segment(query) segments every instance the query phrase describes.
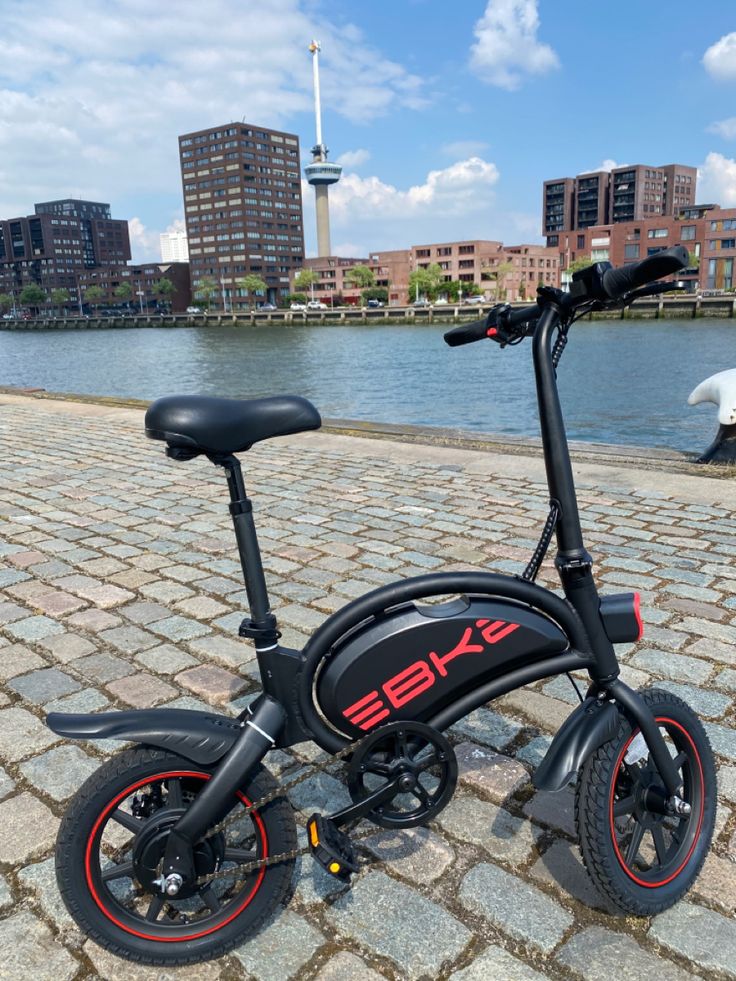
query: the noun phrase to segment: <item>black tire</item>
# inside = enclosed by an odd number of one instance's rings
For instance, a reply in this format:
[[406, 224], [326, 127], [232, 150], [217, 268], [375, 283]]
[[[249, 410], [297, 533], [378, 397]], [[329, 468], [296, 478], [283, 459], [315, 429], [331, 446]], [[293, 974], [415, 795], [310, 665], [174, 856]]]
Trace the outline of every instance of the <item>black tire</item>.
[[[131, 961], [160, 966], [186, 965], [221, 956], [259, 930], [284, 899], [291, 885], [294, 858], [196, 889], [176, 899], [163, 901], [149, 879], [167, 829], [191, 802], [213, 771], [170, 753], [144, 746], [119, 752], [89, 778], [74, 797], [62, 821], [56, 847], [56, 876], [64, 903], [79, 927], [99, 945]], [[296, 838], [294, 815], [288, 800], [277, 798], [202, 845], [196, 859], [200, 877], [216, 869], [295, 850]], [[235, 799], [235, 806], [245, 807], [277, 789], [274, 778], [260, 766], [247, 778]]]
[[711, 844], [714, 824], [717, 790], [713, 752], [702, 724], [689, 706], [675, 695], [652, 688], [641, 694], [656, 716], [684, 780], [683, 799], [692, 806], [687, 816], [662, 815], [644, 805], [661, 790], [661, 797], [667, 796], [648, 752], [639, 763], [626, 762], [625, 757], [638, 733], [623, 716], [617, 736], [599, 748], [583, 764], [576, 794], [576, 822], [583, 862], [602, 897], [618, 912], [651, 917], [674, 905], [692, 885], [700, 871]]

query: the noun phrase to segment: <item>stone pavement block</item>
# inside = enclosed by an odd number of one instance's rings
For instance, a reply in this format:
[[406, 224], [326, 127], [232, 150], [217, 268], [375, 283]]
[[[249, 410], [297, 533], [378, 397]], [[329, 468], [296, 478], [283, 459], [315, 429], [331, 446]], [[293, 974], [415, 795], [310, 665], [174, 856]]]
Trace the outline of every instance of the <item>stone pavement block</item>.
[[288, 910], [277, 915], [268, 926], [232, 953], [249, 973], [258, 981], [286, 981], [299, 976], [301, 970], [325, 941], [323, 935], [303, 918]]
[[11, 979], [26, 979], [36, 981], [70, 981], [78, 972], [80, 965], [68, 951], [54, 939], [48, 927], [40, 920], [27, 911], [23, 911], [0, 923], [0, 950], [2, 950], [2, 972], [5, 977]]
[[470, 965], [450, 975], [449, 981], [547, 981], [549, 976], [540, 973], [496, 945], [490, 947], [475, 957]]
[[518, 750], [515, 755], [517, 759], [529, 764], [532, 768], [536, 768], [543, 760], [552, 741], [552, 736], [540, 735], [532, 739]]
[[0, 625], [4, 625], [14, 621], [22, 619], [28, 615], [28, 609], [11, 602], [2, 601], [0, 604]]
[[517, 719], [505, 717], [490, 709], [480, 708], [458, 722], [452, 727], [451, 732], [459, 733], [475, 741], [501, 751], [505, 750], [516, 738], [524, 728], [524, 723]]
[[210, 632], [211, 628], [194, 620], [179, 616], [171, 616], [166, 619], [157, 621], [149, 625], [151, 630], [171, 640], [187, 640], [202, 636]]
[[43, 708], [46, 713], [57, 712], [80, 713], [94, 712], [109, 705], [109, 701], [98, 689], [87, 688], [67, 696], [47, 702]]
[[526, 768], [515, 760], [466, 742], [461, 744], [455, 748], [458, 765], [460, 782], [486, 794], [497, 803], [502, 803], [531, 781]]
[[112, 681], [107, 684], [107, 689], [115, 697], [136, 708], [147, 708], [173, 698], [177, 693], [177, 689], [158, 678], [146, 672], [138, 672]]
[[705, 722], [704, 727], [712, 747], [715, 753], [726, 758], [730, 761], [736, 761], [736, 729], [716, 723]]
[[228, 701], [237, 696], [246, 686], [244, 679], [222, 668], [211, 665], [203, 665], [198, 667], [188, 669], [176, 675], [175, 680], [181, 685], [211, 702], [220, 704]]
[[64, 633], [42, 639], [39, 643], [49, 654], [54, 661], [65, 663], [92, 653], [96, 650], [95, 644], [79, 634], [73, 633]]
[[573, 916], [554, 900], [534, 887], [494, 865], [482, 863], [478, 865], [464, 877], [459, 892], [459, 900], [472, 913], [483, 917], [513, 938], [536, 947], [545, 953], [550, 953], [573, 923]]
[[538, 692], [526, 688], [512, 692], [498, 700], [498, 705], [524, 715], [530, 718], [533, 724], [544, 730], [555, 732], [559, 729], [570, 714], [570, 706], [554, 698], [550, 698]]
[[171, 644], [164, 644], [140, 653], [136, 656], [136, 660], [151, 670], [161, 674], [172, 674], [197, 665], [196, 659]]
[[107, 645], [114, 648], [123, 653], [132, 654], [155, 646], [160, 643], [159, 638], [152, 634], [136, 626], [122, 625], [99, 633], [99, 639]]
[[33, 753], [38, 752], [59, 741], [59, 737], [52, 733], [42, 722], [29, 712], [22, 708], [14, 707], [0, 710], [0, 757], [11, 762], [16, 762]]
[[52, 847], [56, 837], [59, 821], [46, 806], [30, 793], [26, 792], [0, 803], [0, 826], [3, 830], [3, 834], [0, 838], [0, 862], [18, 864], [24, 863], [39, 856]]
[[27, 866], [18, 872], [18, 879], [21, 886], [35, 896], [44, 914], [53, 921], [54, 928], [64, 932], [64, 939], [68, 942], [72, 941], [75, 946], [80, 946], [85, 938], [68, 912], [61, 898], [56, 880], [54, 856], [41, 862]]
[[136, 671], [135, 666], [119, 657], [106, 652], [102, 652], [71, 661], [70, 666], [83, 675], [99, 683], [106, 683], [126, 676]]
[[714, 719], [720, 718], [733, 704], [733, 699], [721, 693], [716, 692], [709, 688], [703, 689], [688, 685], [679, 684], [669, 681], [657, 682], [656, 687], [669, 692], [675, 695], [687, 703], [697, 715], [705, 718]]
[[330, 959], [315, 977], [315, 981], [382, 981], [385, 976], [368, 967], [363, 960], [349, 952], [343, 951]]
[[[251, 642], [243, 638], [223, 636], [219, 634], [210, 634], [210, 635], [186, 641], [188, 648], [205, 660], [215, 659], [230, 667], [237, 668], [255, 660], [255, 652]], [[238, 614], [238, 626], [243, 617]]]
[[96, 973], [95, 981], [97, 977], [103, 981], [216, 981], [222, 976], [221, 959], [183, 967], [155, 967], [138, 964], [118, 957], [89, 940], [84, 944], [83, 952], [90, 960]]
[[311, 775], [288, 792], [292, 804], [296, 809], [310, 814], [315, 811], [330, 813], [348, 805], [350, 801], [347, 789], [343, 783], [334, 776], [323, 772], [319, 772]]
[[14, 905], [13, 895], [7, 879], [2, 875], [0, 875], [0, 912], [4, 912]]
[[462, 952], [472, 937], [470, 931], [445, 909], [404, 885], [398, 883], [381, 872], [374, 871], [356, 881], [351, 891], [323, 911], [326, 919], [340, 933], [390, 959], [397, 965], [401, 978], [410, 981], [426, 977], [437, 977], [443, 968], [453, 962]]
[[96, 633], [118, 625], [122, 622], [119, 616], [99, 609], [88, 609], [72, 615], [65, 620], [65, 624], [84, 629]]
[[687, 681], [701, 683], [707, 679], [713, 669], [713, 665], [709, 662], [685, 655], [651, 649], [644, 649], [637, 652], [631, 659], [630, 664], [647, 671], [675, 681]]
[[693, 888], [693, 893], [707, 902], [717, 907], [731, 917], [736, 916], [736, 870], [733, 862], [718, 856], [712, 852], [707, 856], [702, 870]]
[[46, 666], [46, 662], [29, 648], [19, 644], [10, 644], [3, 649], [2, 657], [0, 657], [0, 680], [4, 681], [14, 677]]
[[0, 768], [0, 800], [2, 800], [9, 796], [14, 790], [16, 785], [14, 780], [12, 778], [4, 769]]
[[224, 604], [220, 603], [208, 596], [194, 596], [194, 597], [178, 601], [175, 605], [176, 609], [196, 619], [203, 619], [208, 620], [228, 612], [230, 608]]
[[537, 881], [546, 883], [552, 886], [563, 895], [572, 896], [589, 908], [608, 911], [607, 905], [596, 889], [582, 862], [578, 846], [562, 840], [556, 840], [532, 866], [530, 873]]
[[81, 785], [100, 766], [99, 761], [89, 757], [76, 745], [65, 744], [50, 750], [42, 755], [34, 757], [21, 764], [19, 768], [24, 777], [35, 787], [55, 800], [62, 801], [73, 795]]
[[694, 963], [696, 968], [706, 973], [718, 970], [729, 977], [736, 977], [736, 920], [725, 917], [718, 913], [690, 903], [683, 900], [670, 909], [654, 918], [648, 934], [650, 938], [674, 953]]
[[30, 642], [37, 641], [55, 634], [64, 633], [64, 628], [59, 622], [43, 615], [29, 617], [5, 625], [4, 630], [10, 635], [18, 640]]
[[460, 839], [482, 847], [493, 857], [517, 867], [523, 865], [531, 856], [534, 845], [533, 829], [528, 821], [514, 816], [496, 805], [473, 797], [456, 796], [437, 818], [443, 830]]
[[572, 837], [576, 837], [576, 829], [574, 817], [574, 789], [569, 786], [557, 792], [543, 791], [538, 791], [531, 800], [526, 803], [523, 809], [524, 814], [536, 822], [568, 834]]
[[78, 681], [66, 673], [56, 668], [46, 668], [12, 679], [7, 686], [20, 695], [25, 699], [40, 705], [54, 699], [78, 690], [82, 687]]
[[640, 981], [644, 978], [666, 977], [670, 981], [688, 981], [693, 975], [643, 948], [631, 937], [612, 932], [600, 926], [593, 926], [572, 937], [557, 953], [557, 960], [586, 981], [609, 981], [613, 976], [618, 981]]
[[139, 625], [145, 626], [153, 622], [167, 618], [171, 615], [171, 611], [166, 607], [159, 604], [147, 601], [137, 601], [120, 608], [119, 611], [124, 617]]
[[451, 846], [439, 835], [424, 826], [412, 829], [382, 830], [362, 841], [363, 845], [379, 860], [390, 864], [391, 870], [406, 879], [419, 884], [428, 884], [440, 877], [455, 860], [455, 853]]

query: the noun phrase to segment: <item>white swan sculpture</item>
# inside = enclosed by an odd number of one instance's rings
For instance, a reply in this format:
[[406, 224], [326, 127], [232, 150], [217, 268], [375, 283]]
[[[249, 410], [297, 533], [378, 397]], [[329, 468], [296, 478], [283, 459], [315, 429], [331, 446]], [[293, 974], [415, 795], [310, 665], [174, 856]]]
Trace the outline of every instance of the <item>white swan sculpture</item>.
[[736, 464], [736, 369], [730, 369], [715, 374], [706, 379], [695, 388], [688, 398], [688, 404], [693, 405], [704, 402], [712, 402], [719, 407], [718, 416], [719, 428], [713, 443], [697, 461], [702, 463], [711, 462]]

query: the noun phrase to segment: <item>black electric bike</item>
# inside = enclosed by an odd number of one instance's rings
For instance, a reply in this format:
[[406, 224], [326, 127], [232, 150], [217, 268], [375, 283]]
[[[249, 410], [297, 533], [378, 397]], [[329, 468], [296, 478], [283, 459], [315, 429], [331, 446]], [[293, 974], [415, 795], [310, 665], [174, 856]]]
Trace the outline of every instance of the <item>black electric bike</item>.
[[[164, 709], [83, 715], [49, 714], [48, 724], [57, 734], [76, 739], [118, 738], [141, 745], [119, 752], [86, 781], [70, 804], [59, 831], [56, 862], [60, 891], [73, 918], [96, 942], [129, 959], [160, 965], [191, 963], [223, 954], [260, 928], [288, 894], [298, 850], [293, 809], [262, 762], [269, 750], [311, 740], [346, 767], [351, 804], [332, 816], [314, 814], [307, 822], [309, 848], [324, 870], [347, 883], [358, 866], [348, 828], [363, 818], [383, 828], [407, 828], [428, 822], [450, 801], [457, 780], [457, 758], [442, 731], [487, 701], [545, 677], [585, 670], [591, 679], [586, 696], [559, 730], [533, 779], [535, 787], [558, 791], [577, 778], [576, 817], [582, 855], [590, 875], [609, 906], [627, 914], [652, 915], [674, 904], [693, 883], [703, 863], [713, 834], [716, 798], [715, 761], [703, 727], [686, 703], [662, 690], [634, 691], [621, 681], [613, 644], [638, 640], [642, 630], [636, 593], [599, 597], [582, 537], [571, 464], [556, 383], [556, 369], [573, 321], [593, 309], [624, 304], [676, 284], [646, 285], [687, 265], [689, 253], [681, 245], [618, 270], [603, 262], [575, 273], [569, 292], [540, 286], [536, 304], [517, 311], [499, 304], [481, 321], [457, 327], [444, 335], [451, 346], [488, 338], [505, 347], [531, 336], [543, 443], [551, 501], [540, 543], [522, 576], [472, 572], [430, 574], [376, 589], [328, 618], [300, 652], [280, 646], [276, 619], [270, 608], [251, 507], [236, 454], [267, 438], [319, 428], [320, 415], [305, 398], [278, 397], [244, 401], [189, 396], [161, 398], [146, 411], [146, 436], [166, 442], [169, 457], [183, 462], [202, 454], [225, 471], [251, 615], [238, 631], [255, 645], [264, 690], [237, 719], [207, 712]], [[533, 583], [553, 534], [564, 598]]]

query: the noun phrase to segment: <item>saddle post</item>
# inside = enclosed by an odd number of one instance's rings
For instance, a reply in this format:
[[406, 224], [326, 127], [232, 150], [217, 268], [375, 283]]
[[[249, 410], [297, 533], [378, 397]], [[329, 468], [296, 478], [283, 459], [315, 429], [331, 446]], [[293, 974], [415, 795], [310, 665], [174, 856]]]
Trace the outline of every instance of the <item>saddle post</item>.
[[229, 507], [233, 522], [250, 610], [251, 618], [241, 625], [240, 634], [253, 639], [258, 650], [276, 645], [279, 636], [276, 618], [271, 611], [263, 566], [254, 522], [252, 503], [247, 496], [240, 464], [237, 458], [232, 454], [209, 458], [216, 464], [225, 468], [231, 501]]

